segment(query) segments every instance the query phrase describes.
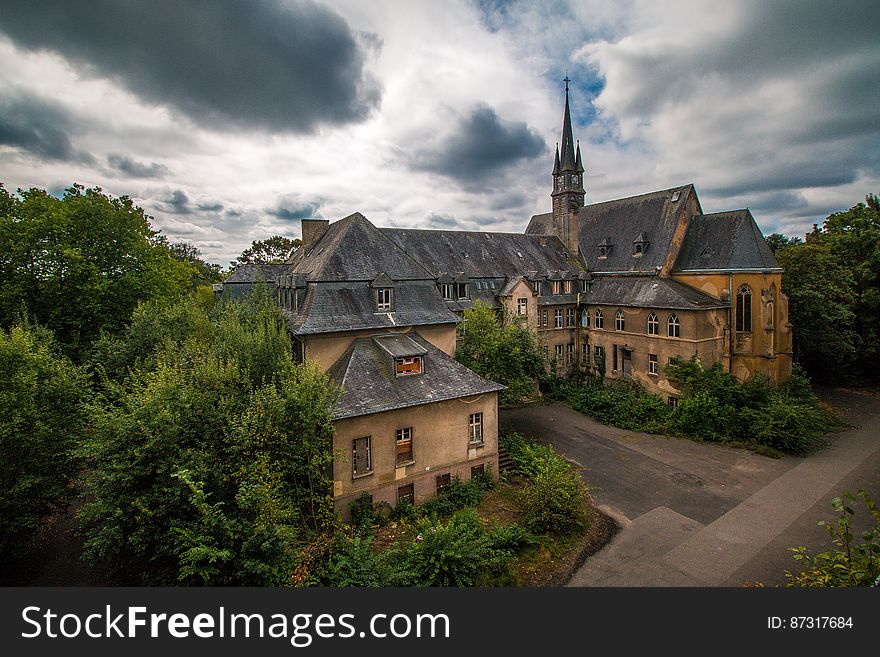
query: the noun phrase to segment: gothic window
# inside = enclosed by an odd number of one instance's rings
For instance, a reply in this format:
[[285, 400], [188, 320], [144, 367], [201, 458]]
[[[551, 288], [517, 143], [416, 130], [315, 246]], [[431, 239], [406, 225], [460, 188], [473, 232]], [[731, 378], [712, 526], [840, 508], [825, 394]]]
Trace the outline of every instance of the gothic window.
[[674, 314], [669, 316], [667, 324], [667, 333], [668, 337], [680, 338], [680, 322], [678, 317]]
[[623, 310], [618, 310], [615, 317], [615, 331], [625, 331], [625, 316]]
[[657, 315], [653, 312], [649, 314], [647, 321], [647, 333], [650, 335], [659, 335], [659, 320]]
[[752, 295], [750, 287], [746, 284], [742, 284], [737, 292], [736, 307], [736, 330], [739, 332], [750, 332], [752, 323]]
[[595, 315], [595, 328], [600, 329], [604, 329], [604, 319], [603, 314], [601, 309], [597, 309]]

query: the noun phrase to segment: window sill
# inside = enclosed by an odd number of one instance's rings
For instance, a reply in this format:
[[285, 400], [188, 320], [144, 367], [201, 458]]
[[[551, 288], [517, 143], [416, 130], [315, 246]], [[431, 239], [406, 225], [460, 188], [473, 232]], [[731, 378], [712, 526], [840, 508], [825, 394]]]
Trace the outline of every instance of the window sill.
[[352, 475], [352, 480], [364, 478], [373, 475], [374, 472], [375, 471], [371, 470], [363, 473], [357, 473]]
[[468, 445], [469, 448], [480, 448], [485, 447], [485, 443], [484, 441], [481, 441], [477, 442], [469, 442]]
[[398, 462], [395, 467], [397, 468], [401, 468], [413, 465], [415, 464], [415, 459], [411, 459], [406, 461]]
[[648, 372], [648, 376], [656, 378], [660, 377], [659, 376], [659, 374], [655, 373]]

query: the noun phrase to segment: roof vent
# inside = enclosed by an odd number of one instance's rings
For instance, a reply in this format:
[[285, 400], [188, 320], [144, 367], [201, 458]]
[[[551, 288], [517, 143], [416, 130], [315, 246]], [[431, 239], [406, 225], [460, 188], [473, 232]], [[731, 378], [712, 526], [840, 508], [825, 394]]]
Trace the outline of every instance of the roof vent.
[[517, 254], [519, 258], [523, 258], [523, 254], [519, 251], [517, 251]]
[[676, 202], [679, 200], [680, 196], [680, 190], [675, 190], [672, 195], [671, 200], [671, 202]]

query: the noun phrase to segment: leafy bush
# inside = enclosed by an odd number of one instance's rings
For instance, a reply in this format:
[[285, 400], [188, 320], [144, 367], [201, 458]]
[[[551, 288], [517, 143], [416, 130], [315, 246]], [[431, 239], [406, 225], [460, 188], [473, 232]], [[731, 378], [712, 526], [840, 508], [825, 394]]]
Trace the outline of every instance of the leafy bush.
[[422, 514], [426, 516], [434, 515], [447, 516], [461, 509], [469, 507], [476, 507], [482, 499], [485, 490], [493, 484], [490, 477], [477, 477], [465, 482], [457, 474], [451, 481], [449, 487], [441, 494], [424, 502], [419, 508]]
[[423, 521], [419, 526], [419, 538], [410, 545], [405, 554], [403, 568], [411, 579], [410, 584], [421, 586], [472, 586], [478, 584], [481, 579], [504, 570], [512, 556], [510, 551], [496, 548], [474, 509], [465, 509], [455, 513], [445, 524], [430, 520]]
[[516, 523], [498, 524], [493, 526], [489, 532], [489, 538], [493, 549], [516, 552], [526, 547], [538, 544], [538, 541], [534, 535]]
[[571, 381], [560, 387], [561, 394], [575, 409], [599, 420], [625, 429], [653, 433], [668, 433], [717, 442], [736, 441], [749, 444], [757, 451], [778, 455], [779, 450], [797, 454], [808, 452], [824, 444], [823, 434], [841, 425], [834, 415], [822, 408], [802, 370], [796, 367], [789, 379], [774, 390], [767, 378], [758, 375], [742, 384], [718, 363], [705, 370], [694, 357], [687, 361], [675, 358], [665, 369], [670, 381], [684, 393], [676, 410], [672, 409], [659, 397], [622, 383], [603, 384], [590, 381]]
[[339, 534], [329, 557], [321, 562], [318, 572], [314, 573], [309, 584], [316, 586], [339, 587], [376, 587], [393, 586], [399, 581], [400, 575], [396, 573], [388, 552], [379, 554], [372, 549], [370, 540], [357, 536], [349, 537]]
[[514, 474], [526, 480], [520, 492], [520, 499], [526, 511], [525, 524], [533, 532], [566, 535], [584, 528], [588, 521], [589, 494], [586, 486], [579, 475], [568, 462], [551, 447], [528, 440], [518, 434], [503, 434], [499, 441], [511, 457]]
[[[821, 521], [817, 524], [826, 528], [835, 547], [814, 557], [809, 556], [804, 547], [789, 548], [793, 553], [793, 558], [806, 567], [796, 575], [787, 570], [788, 587], [855, 587], [880, 585], [880, 510], [864, 490], [859, 490], [855, 496], [846, 492], [843, 497], [832, 499], [832, 505], [838, 516], [836, 524]], [[852, 504], [860, 497], [868, 511], [873, 516], [874, 526], [861, 534], [863, 542], [855, 544], [852, 530], [852, 517], [856, 514]]]

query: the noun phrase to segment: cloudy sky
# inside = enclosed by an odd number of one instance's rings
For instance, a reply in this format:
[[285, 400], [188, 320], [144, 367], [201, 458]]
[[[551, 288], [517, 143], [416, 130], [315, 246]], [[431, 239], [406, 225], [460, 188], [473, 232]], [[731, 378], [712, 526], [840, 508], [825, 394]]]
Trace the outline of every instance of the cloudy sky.
[[425, 1], [197, 0], [47, 0], [27, 2], [0, 0], [0, 180], [10, 189], [37, 186], [59, 195], [72, 181], [136, 199], [169, 238], [196, 244], [208, 260], [225, 264], [253, 241], [275, 234], [298, 237], [300, 217], [339, 218], [358, 210], [378, 225], [523, 231], [531, 214], [548, 211], [552, 152], [561, 132], [564, 74], [572, 78], [571, 107], [587, 170], [588, 203], [695, 182], [705, 212], [750, 207], [764, 231], [799, 235], [831, 212], [849, 207], [880, 187], [880, 15], [874, 2], [731, 0], [715, 1], [479, 0]]

